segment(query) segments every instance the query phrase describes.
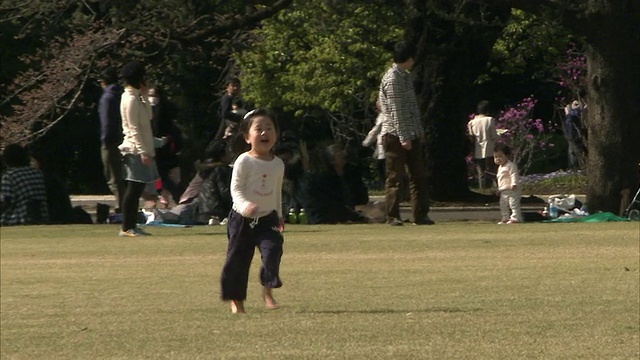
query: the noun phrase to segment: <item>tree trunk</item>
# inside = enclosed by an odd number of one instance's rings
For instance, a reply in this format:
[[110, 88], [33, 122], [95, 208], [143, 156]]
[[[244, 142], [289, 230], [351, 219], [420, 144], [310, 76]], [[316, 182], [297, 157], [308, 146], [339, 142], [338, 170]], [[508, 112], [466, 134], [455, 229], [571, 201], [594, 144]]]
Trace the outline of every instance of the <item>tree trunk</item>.
[[[469, 190], [467, 178], [467, 166], [464, 159], [468, 152], [465, 132], [469, 116], [475, 109], [476, 102], [482, 99], [469, 99], [470, 89], [479, 75], [485, 70], [493, 45], [502, 33], [502, 27], [494, 24], [503, 24], [510, 13], [509, 9], [498, 9], [466, 4], [455, 10], [456, 5], [446, 1], [437, 7], [432, 4], [425, 6], [424, 1], [418, 1], [414, 2], [419, 13], [412, 26], [409, 38], [417, 44], [418, 50], [414, 72], [416, 79], [416, 89], [421, 108], [423, 122], [427, 135], [427, 145], [426, 149], [428, 173], [432, 199], [446, 201], [468, 199], [474, 194]], [[497, 20], [490, 26], [486, 21]]]
[[640, 159], [640, 1], [611, 0], [597, 3], [591, 10], [593, 14], [585, 24], [587, 48], [589, 87], [587, 124], [589, 133], [588, 146], [588, 184], [587, 195], [588, 207], [591, 212], [602, 211], [619, 212], [621, 198], [620, 191], [628, 188], [633, 194], [638, 186], [638, 168]]

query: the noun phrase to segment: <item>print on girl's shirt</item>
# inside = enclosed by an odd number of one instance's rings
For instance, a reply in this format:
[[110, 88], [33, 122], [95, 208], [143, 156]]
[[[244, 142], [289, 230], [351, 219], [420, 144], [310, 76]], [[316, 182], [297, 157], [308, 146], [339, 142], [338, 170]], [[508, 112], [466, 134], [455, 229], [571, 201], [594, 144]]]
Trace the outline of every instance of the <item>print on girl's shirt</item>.
[[273, 190], [267, 189], [266, 186], [266, 182], [268, 175], [269, 174], [263, 174], [262, 177], [260, 190], [255, 189], [254, 188], [253, 193], [260, 196], [270, 196], [273, 192]]

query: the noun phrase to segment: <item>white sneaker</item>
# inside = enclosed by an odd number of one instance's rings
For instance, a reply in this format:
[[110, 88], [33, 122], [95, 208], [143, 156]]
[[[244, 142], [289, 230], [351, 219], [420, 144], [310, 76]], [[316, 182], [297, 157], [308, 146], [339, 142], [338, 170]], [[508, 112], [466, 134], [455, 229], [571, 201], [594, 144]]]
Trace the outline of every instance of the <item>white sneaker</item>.
[[119, 235], [121, 237], [136, 237], [140, 236], [134, 229], [130, 229], [126, 231], [120, 230]]
[[228, 223], [228, 218], [224, 218], [220, 223], [220, 225], [227, 225]]
[[137, 228], [133, 229], [135, 233], [141, 236], [151, 236], [151, 234], [140, 228], [136, 227]]

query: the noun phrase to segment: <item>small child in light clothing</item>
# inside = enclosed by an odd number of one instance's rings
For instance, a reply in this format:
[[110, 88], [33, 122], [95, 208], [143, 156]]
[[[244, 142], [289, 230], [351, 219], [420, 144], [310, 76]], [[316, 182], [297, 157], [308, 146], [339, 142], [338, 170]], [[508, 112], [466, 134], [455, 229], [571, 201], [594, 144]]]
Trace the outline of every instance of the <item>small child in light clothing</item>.
[[282, 185], [284, 174], [284, 164], [282, 160], [271, 153], [278, 137], [278, 129], [275, 116], [271, 111], [264, 109], [256, 109], [246, 115], [240, 125], [239, 132], [246, 144], [250, 144], [250, 150], [240, 154], [234, 163], [231, 182], [232, 209], [228, 218], [228, 244], [227, 257], [221, 274], [221, 294], [222, 300], [231, 302], [231, 312], [241, 314], [245, 313], [244, 304], [247, 294], [249, 271], [256, 246], [261, 254], [262, 264], [260, 271], [260, 281], [263, 287], [263, 298], [268, 309], [275, 309], [279, 307], [272, 294], [272, 289], [282, 287], [282, 282], [279, 276], [279, 270], [283, 247]]
[[511, 155], [511, 149], [506, 145], [502, 143], [497, 143], [494, 149], [494, 161], [499, 166], [497, 171], [498, 193], [500, 197], [500, 201], [501, 221], [497, 224], [512, 224], [522, 222], [522, 218], [520, 202], [522, 191], [520, 187], [520, 179], [517, 166], [514, 162], [509, 159]]

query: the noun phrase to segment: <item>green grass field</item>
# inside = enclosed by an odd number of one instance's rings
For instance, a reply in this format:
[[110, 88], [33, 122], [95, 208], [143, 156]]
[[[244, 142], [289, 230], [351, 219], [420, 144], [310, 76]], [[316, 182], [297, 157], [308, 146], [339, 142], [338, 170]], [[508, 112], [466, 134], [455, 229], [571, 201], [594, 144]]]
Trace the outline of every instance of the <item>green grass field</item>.
[[118, 238], [116, 225], [9, 227], [1, 228], [1, 359], [499, 359], [637, 359], [640, 355], [639, 223], [528, 224], [501, 226], [484, 223], [443, 222], [431, 227], [391, 227], [383, 225], [289, 226], [285, 233], [285, 249], [281, 273], [285, 286], [274, 293], [283, 308], [266, 311], [261, 300], [258, 281], [259, 255], [254, 258], [245, 315], [231, 315], [228, 304], [219, 300], [219, 277], [227, 246], [224, 227], [146, 228], [155, 236], [135, 239]]

